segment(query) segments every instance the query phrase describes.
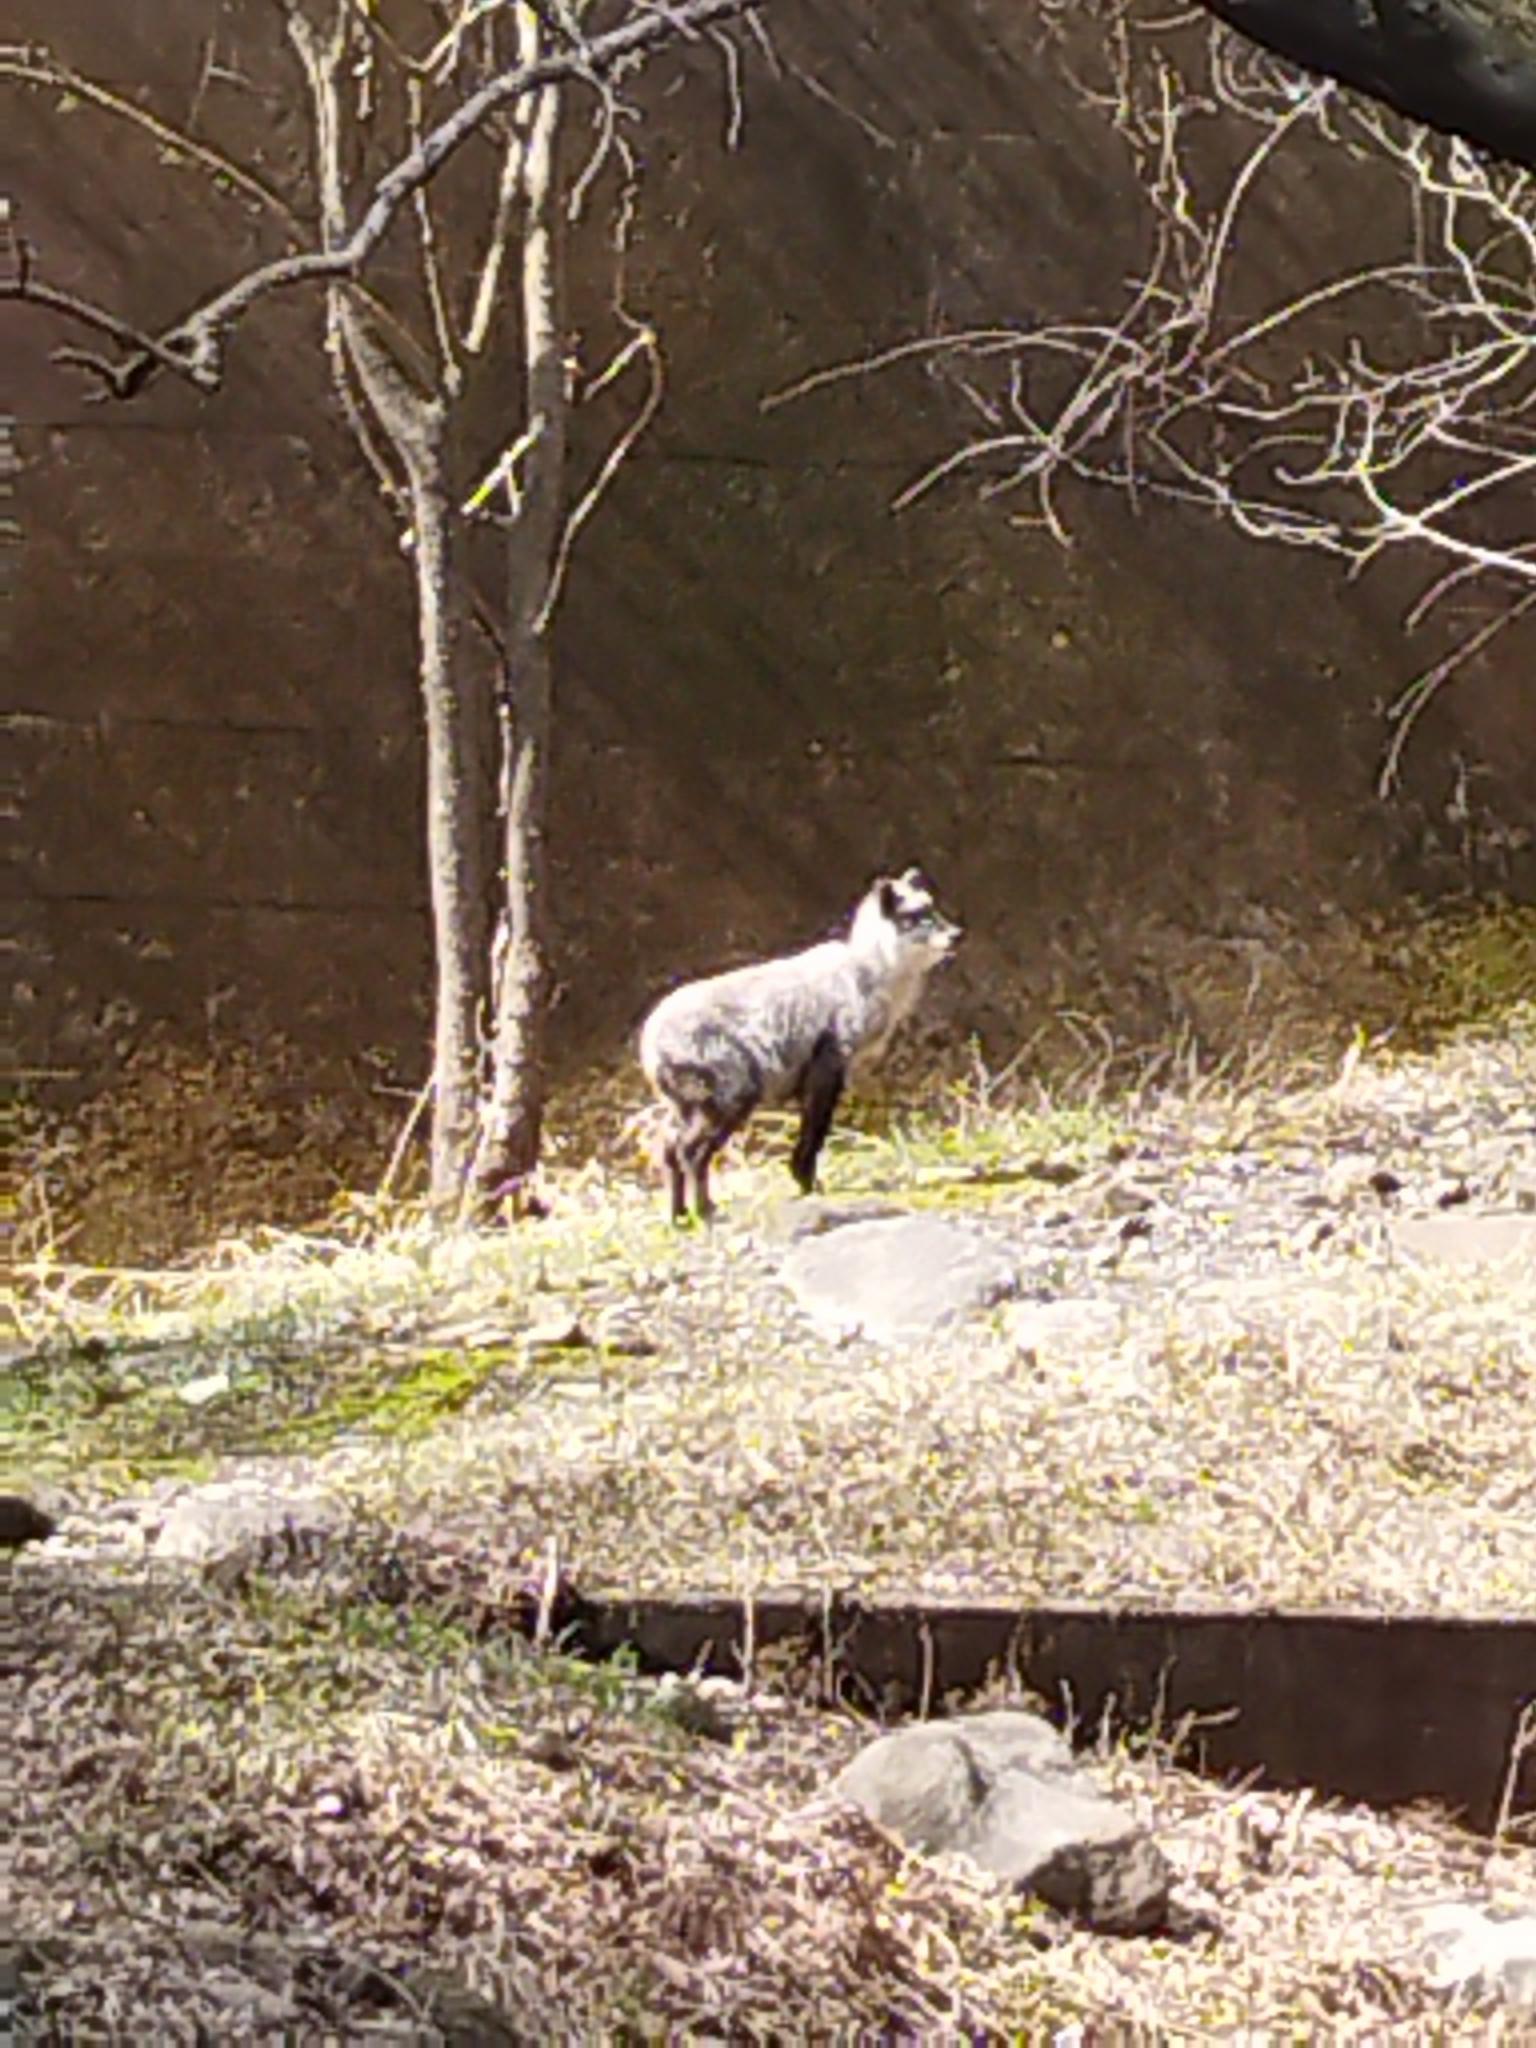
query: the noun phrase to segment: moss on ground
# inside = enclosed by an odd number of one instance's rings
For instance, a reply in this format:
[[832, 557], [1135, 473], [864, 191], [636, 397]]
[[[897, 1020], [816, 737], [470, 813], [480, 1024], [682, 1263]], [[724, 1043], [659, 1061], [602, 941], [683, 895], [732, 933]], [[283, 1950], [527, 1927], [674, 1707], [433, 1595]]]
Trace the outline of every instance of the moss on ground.
[[1399, 937], [1391, 954], [1403, 991], [1403, 1037], [1407, 1043], [1427, 1048], [1469, 1028], [1536, 1034], [1536, 907], [1504, 904], [1440, 912]]
[[289, 1355], [188, 1347], [155, 1354], [128, 1345], [48, 1348], [9, 1367], [0, 1377], [0, 1432], [7, 1449], [0, 1461], [0, 1484], [87, 1479], [93, 1491], [118, 1494], [155, 1479], [208, 1477], [222, 1459], [322, 1449], [346, 1434], [410, 1441], [428, 1435], [517, 1357], [507, 1344], [393, 1355], [333, 1343]]

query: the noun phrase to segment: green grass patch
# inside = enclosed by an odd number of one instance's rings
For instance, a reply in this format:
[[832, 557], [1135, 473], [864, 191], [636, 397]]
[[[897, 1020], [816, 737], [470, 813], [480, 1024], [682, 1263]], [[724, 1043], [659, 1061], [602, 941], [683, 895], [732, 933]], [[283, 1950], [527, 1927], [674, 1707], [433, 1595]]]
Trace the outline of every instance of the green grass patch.
[[1536, 1039], [1536, 907], [1507, 903], [1438, 910], [1395, 938], [1389, 957], [1403, 990], [1402, 1042], [1427, 1049], [1460, 1032], [1495, 1030]]
[[462, 1350], [429, 1350], [404, 1369], [370, 1385], [352, 1385], [320, 1411], [305, 1418], [291, 1440], [324, 1442], [338, 1431], [363, 1429], [373, 1434], [409, 1440], [428, 1434], [446, 1418], [462, 1409], [496, 1371], [513, 1363], [518, 1355], [513, 1347], [504, 1345]]
[[114, 1494], [159, 1477], [205, 1478], [226, 1458], [323, 1448], [345, 1432], [406, 1440], [424, 1436], [461, 1407], [517, 1355], [510, 1344], [392, 1356], [368, 1348], [327, 1345], [288, 1355], [228, 1348], [178, 1347], [156, 1352], [89, 1344], [43, 1351], [0, 1374], [0, 1431], [8, 1448], [0, 1472], [6, 1484], [88, 1477], [97, 1491]]

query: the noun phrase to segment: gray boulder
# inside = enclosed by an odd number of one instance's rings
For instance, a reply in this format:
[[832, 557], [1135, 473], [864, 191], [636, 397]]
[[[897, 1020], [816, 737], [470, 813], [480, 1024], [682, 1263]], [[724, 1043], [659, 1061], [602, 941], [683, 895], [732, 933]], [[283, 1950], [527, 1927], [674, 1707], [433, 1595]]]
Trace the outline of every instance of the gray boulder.
[[1511, 1267], [1526, 1275], [1536, 1271], [1536, 1215], [1519, 1211], [1454, 1212], [1406, 1217], [1397, 1222], [1393, 1233], [1398, 1252], [1420, 1263], [1454, 1267], [1479, 1266]]
[[868, 1744], [839, 1775], [832, 1789], [920, 1854], [962, 1854], [981, 1868], [1104, 1932], [1136, 1933], [1154, 1930], [1165, 1922], [1172, 1872], [1166, 1858], [1131, 1814], [1101, 1793], [1055, 1729], [1029, 1712], [1001, 1710], [916, 1725]]
[[905, 1215], [850, 1222], [797, 1241], [785, 1260], [782, 1274], [799, 1303], [818, 1324], [839, 1334], [859, 1334], [886, 1342], [924, 1336], [968, 1313], [1016, 1294], [1020, 1283], [1016, 1260], [1009, 1250], [979, 1230], [936, 1217]]
[[1445, 1991], [1477, 1997], [1495, 1995], [1520, 2010], [1536, 2013], [1536, 1911], [1503, 1911], [1469, 1902], [1447, 1901], [1420, 1910], [1416, 1917], [1416, 1930], [1432, 1982]]
[[279, 1482], [253, 1476], [211, 1482], [186, 1492], [170, 1504], [149, 1549], [159, 1559], [237, 1571], [317, 1558], [342, 1518], [338, 1503], [316, 1488], [290, 1488]]

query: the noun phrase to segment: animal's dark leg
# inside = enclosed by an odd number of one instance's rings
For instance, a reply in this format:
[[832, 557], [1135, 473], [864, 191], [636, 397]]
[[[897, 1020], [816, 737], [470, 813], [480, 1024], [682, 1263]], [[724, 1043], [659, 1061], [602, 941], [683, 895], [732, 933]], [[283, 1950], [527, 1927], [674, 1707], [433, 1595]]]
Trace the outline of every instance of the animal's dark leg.
[[680, 1131], [675, 1128], [664, 1143], [662, 1154], [668, 1178], [671, 1221], [675, 1223], [682, 1221], [687, 1215], [687, 1205], [684, 1170], [680, 1147]]
[[710, 1221], [714, 1211], [708, 1180], [709, 1153], [701, 1147], [692, 1147], [684, 1154], [685, 1192], [685, 1214], [689, 1212], [700, 1221]]
[[715, 1213], [709, 1187], [709, 1172], [712, 1163], [732, 1136], [746, 1123], [757, 1106], [758, 1098], [754, 1093], [727, 1109], [715, 1104], [708, 1112], [696, 1111], [692, 1128], [680, 1147], [694, 1214], [703, 1222]]
[[802, 1192], [810, 1194], [816, 1186], [818, 1160], [846, 1082], [846, 1061], [833, 1035], [824, 1032], [815, 1045], [801, 1087], [802, 1122], [791, 1159], [791, 1171]]
[[674, 1221], [685, 1220], [690, 1211], [702, 1222], [713, 1213], [708, 1184], [708, 1164], [713, 1154], [717, 1117], [713, 1107], [695, 1104], [686, 1112], [676, 1144], [678, 1175], [674, 1200]]

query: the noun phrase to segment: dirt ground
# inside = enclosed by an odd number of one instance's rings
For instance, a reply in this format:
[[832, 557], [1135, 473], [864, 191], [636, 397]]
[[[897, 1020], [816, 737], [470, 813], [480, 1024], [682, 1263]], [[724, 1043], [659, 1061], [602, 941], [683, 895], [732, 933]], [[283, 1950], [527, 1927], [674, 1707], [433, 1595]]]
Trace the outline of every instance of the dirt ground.
[[[1424, 1812], [1386, 1816], [1189, 1774], [1167, 1730], [1108, 1744], [1100, 1766], [1177, 1863], [1176, 1917], [1156, 1940], [1104, 1942], [959, 1870], [923, 1865], [819, 1795], [872, 1725], [860, 1707], [771, 1662], [707, 1699], [491, 1627], [464, 1587], [524, 1580], [552, 1556], [584, 1588], [730, 1589], [790, 1583], [1026, 1600], [1049, 1596], [1536, 1613], [1535, 1269], [1466, 1263], [1425, 1246], [1467, 1217], [1528, 1216], [1536, 1142], [1536, 1037], [1518, 1027], [1405, 1061], [1359, 1058], [1308, 1090], [1200, 1089], [1117, 1102], [958, 1105], [948, 1121], [844, 1137], [829, 1159], [827, 1205], [875, 1202], [969, 1217], [1017, 1249], [1024, 1295], [920, 1348], [838, 1340], [806, 1322], [778, 1277], [787, 1233], [800, 1222], [771, 1126], [720, 1183], [726, 1214], [712, 1233], [674, 1234], [620, 1152], [552, 1174], [550, 1219], [501, 1236], [447, 1237], [410, 1212], [350, 1207], [322, 1232], [258, 1234], [176, 1269], [42, 1267], [30, 1275], [6, 1382], [8, 1471], [61, 1512], [60, 1536], [2, 1563], [21, 1688], [5, 1877], [22, 2016], [33, 2040], [821, 2038], [1518, 2041], [1528, 2018], [1448, 2000], [1405, 1930], [1417, 1903], [1472, 1895], [1536, 1905], [1536, 1852], [1522, 1822], [1483, 1842]], [[181, 1492], [212, 1474], [272, 1470], [338, 1490], [348, 1529], [313, 1556], [212, 1577], [154, 1557], [152, 1532]]]

